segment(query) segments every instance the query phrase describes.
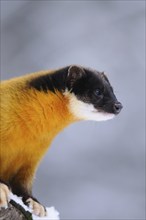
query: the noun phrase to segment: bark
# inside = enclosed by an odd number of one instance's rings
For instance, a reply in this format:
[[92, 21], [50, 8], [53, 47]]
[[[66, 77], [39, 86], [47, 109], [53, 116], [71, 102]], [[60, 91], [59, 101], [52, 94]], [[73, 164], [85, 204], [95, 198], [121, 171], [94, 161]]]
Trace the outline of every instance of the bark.
[[8, 207], [7, 209], [3, 208], [0, 211], [0, 220], [32, 220], [32, 216], [30, 212], [26, 211], [21, 205], [17, 203], [13, 200], [12, 199], [9, 203]]

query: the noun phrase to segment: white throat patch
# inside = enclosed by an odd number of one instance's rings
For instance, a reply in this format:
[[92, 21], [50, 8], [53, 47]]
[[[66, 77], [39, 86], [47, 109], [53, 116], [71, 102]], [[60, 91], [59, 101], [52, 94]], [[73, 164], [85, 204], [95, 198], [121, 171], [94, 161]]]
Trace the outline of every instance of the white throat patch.
[[64, 94], [69, 100], [69, 109], [70, 111], [77, 119], [82, 120], [88, 120], [99, 121], [103, 121], [108, 120], [114, 118], [115, 115], [111, 113], [102, 112], [98, 112], [98, 110], [94, 108], [95, 107], [91, 104], [86, 103], [82, 101], [78, 100], [74, 94], [67, 91], [66, 90]]

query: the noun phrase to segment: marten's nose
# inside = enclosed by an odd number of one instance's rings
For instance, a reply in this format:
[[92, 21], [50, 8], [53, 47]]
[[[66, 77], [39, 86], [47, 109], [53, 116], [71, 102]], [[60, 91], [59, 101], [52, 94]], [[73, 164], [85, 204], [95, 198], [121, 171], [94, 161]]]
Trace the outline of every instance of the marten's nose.
[[121, 103], [120, 102], [116, 102], [113, 107], [114, 112], [115, 114], [119, 114], [121, 110], [123, 107]]

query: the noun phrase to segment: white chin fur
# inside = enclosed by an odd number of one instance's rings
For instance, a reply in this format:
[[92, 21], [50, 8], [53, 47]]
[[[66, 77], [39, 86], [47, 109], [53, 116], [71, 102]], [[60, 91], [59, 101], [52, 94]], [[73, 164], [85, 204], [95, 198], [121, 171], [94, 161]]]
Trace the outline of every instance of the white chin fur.
[[102, 112], [98, 112], [94, 107], [92, 104], [84, 103], [84, 102], [77, 99], [75, 95], [70, 93], [66, 91], [66, 92], [63, 94], [69, 98], [69, 109], [70, 111], [77, 119], [82, 120], [88, 120], [99, 121], [103, 121], [108, 120], [114, 118], [115, 115], [111, 113]]

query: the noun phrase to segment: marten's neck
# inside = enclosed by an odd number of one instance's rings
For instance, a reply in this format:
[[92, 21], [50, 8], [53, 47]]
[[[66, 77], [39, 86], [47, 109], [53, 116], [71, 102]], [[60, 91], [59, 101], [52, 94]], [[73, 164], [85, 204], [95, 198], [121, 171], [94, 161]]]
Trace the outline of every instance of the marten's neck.
[[47, 93], [38, 91], [34, 89], [29, 92], [29, 96], [26, 102], [23, 106], [23, 110], [24, 118], [28, 118], [26, 123], [32, 131], [32, 135], [33, 134], [39, 137], [46, 136], [50, 137], [50, 139], [53, 139], [55, 135], [61, 131], [64, 128], [70, 124], [76, 121], [76, 119], [69, 110], [68, 106], [69, 104], [69, 100], [60, 92], [56, 91], [55, 93], [48, 91]]

